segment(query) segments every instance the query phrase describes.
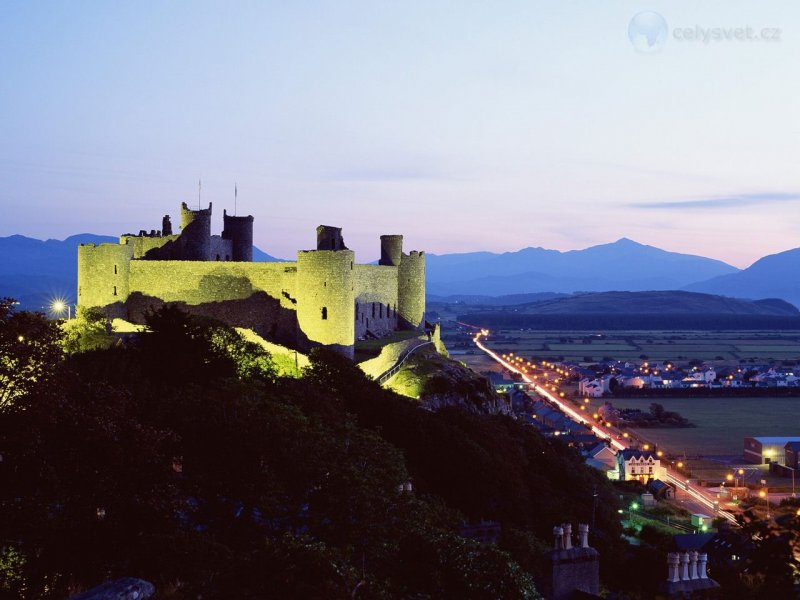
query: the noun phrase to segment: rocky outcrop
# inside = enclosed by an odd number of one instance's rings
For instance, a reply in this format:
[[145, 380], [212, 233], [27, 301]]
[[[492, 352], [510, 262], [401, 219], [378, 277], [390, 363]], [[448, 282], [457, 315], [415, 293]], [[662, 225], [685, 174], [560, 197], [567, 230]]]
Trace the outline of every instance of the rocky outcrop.
[[118, 580], [107, 582], [80, 594], [70, 598], [70, 600], [144, 600], [152, 597], [155, 593], [155, 587], [150, 583], [141, 579], [130, 577], [126, 577]]
[[399, 373], [387, 382], [387, 386], [402, 394], [419, 399], [422, 405], [429, 410], [436, 411], [446, 407], [458, 407], [471, 412], [485, 414], [511, 414], [508, 402], [498, 395], [485, 377], [477, 374], [459, 362], [440, 355], [434, 348], [430, 347], [418, 351], [408, 359]]

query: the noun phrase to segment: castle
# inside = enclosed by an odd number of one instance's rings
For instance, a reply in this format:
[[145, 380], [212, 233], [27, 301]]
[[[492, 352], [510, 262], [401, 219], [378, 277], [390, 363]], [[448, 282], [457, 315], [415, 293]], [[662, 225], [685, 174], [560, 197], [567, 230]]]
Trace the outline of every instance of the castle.
[[424, 326], [425, 300], [425, 256], [423, 252], [403, 253], [401, 235], [383, 235], [380, 239], [381, 256], [377, 265], [355, 264], [355, 253], [346, 247], [339, 227], [318, 226], [316, 250], [299, 250], [296, 262], [253, 262], [253, 217], [224, 215], [222, 235], [211, 235], [212, 204], [207, 209], [191, 210], [185, 203], [181, 205], [181, 232], [173, 234], [170, 216], [163, 217], [161, 229], [122, 235], [118, 244], [85, 244], [78, 247], [78, 308], [101, 307], [110, 319], [116, 317], [143, 324], [146, 311], [171, 303], [191, 313], [216, 318], [230, 325], [249, 328], [269, 340], [303, 351], [317, 345], [329, 346], [352, 357], [355, 339], [383, 337], [399, 329], [418, 329]]

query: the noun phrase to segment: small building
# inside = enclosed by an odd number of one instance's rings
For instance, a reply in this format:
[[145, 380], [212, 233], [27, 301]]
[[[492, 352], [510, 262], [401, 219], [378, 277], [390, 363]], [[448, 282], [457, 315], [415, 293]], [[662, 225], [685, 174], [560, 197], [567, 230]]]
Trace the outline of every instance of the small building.
[[800, 461], [800, 441], [790, 441], [785, 444], [784, 449], [784, 455], [785, 457], [784, 464], [788, 467], [796, 470]]
[[745, 437], [744, 441], [743, 456], [746, 461], [755, 464], [768, 464], [772, 462], [781, 462], [785, 460], [786, 452], [785, 448], [788, 443], [793, 442], [800, 442], [800, 437]]
[[711, 516], [699, 513], [695, 513], [691, 515], [691, 525], [698, 528], [702, 530], [710, 527], [713, 520]]
[[653, 496], [657, 500], [674, 499], [674, 491], [673, 487], [661, 480], [656, 479], [648, 482], [647, 489]]

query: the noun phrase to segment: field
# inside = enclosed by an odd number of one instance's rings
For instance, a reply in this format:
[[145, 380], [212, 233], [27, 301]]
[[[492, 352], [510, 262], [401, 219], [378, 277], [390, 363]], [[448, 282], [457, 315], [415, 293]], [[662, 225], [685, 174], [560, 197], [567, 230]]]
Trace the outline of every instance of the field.
[[595, 362], [608, 358], [619, 360], [642, 360], [684, 362], [695, 359], [723, 364], [739, 364], [743, 362], [796, 361], [800, 358], [800, 331], [622, 331], [598, 332], [501, 330], [492, 332], [487, 341], [494, 350], [509, 351], [528, 357], [583, 362]]
[[645, 438], [664, 447], [673, 454], [702, 455], [726, 455], [741, 456], [744, 436], [783, 436], [800, 435], [800, 398], [667, 398], [659, 399], [615, 398], [610, 401], [618, 408], [638, 408], [646, 412], [652, 402], [657, 401], [668, 410], [678, 412], [697, 426], [693, 428], [666, 429], [654, 428], [634, 430]]

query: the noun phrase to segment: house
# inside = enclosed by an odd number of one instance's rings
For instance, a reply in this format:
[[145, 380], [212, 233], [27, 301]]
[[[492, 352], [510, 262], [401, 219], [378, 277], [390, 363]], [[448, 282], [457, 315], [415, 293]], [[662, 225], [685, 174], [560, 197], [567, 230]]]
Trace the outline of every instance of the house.
[[645, 484], [651, 480], [658, 479], [662, 480], [666, 479], [666, 471], [665, 467], [661, 466], [661, 462], [655, 453], [651, 452], [632, 449], [629, 449], [618, 452], [617, 456], [617, 464], [620, 481], [637, 480]]
[[603, 388], [603, 384], [601, 380], [595, 379], [591, 380], [587, 378], [579, 380], [578, 390], [580, 395], [595, 398], [602, 397], [604, 392]]
[[585, 461], [587, 465], [606, 474], [607, 477], [612, 480], [619, 480], [619, 475], [616, 454], [613, 448], [603, 443], [598, 443], [585, 453], [586, 458]]

